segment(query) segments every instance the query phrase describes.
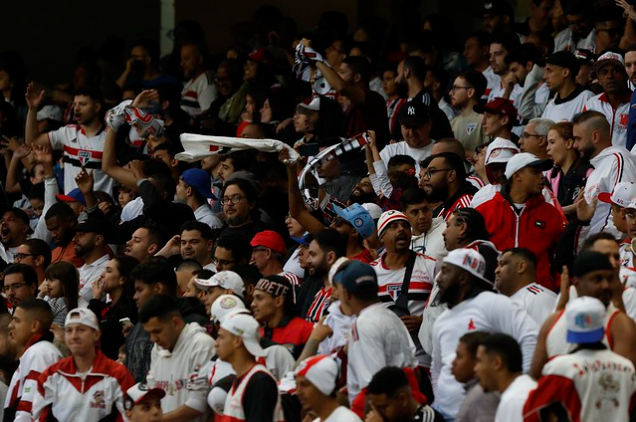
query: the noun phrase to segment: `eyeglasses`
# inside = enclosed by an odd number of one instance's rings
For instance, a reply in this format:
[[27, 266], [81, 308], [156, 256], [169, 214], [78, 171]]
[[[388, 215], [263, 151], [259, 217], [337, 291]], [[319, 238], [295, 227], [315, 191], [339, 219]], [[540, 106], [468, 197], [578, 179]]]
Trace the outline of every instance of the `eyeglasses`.
[[465, 86], [461, 86], [453, 85], [451, 89], [453, 91], [461, 89], [471, 89], [471, 87]]
[[238, 204], [241, 200], [246, 198], [246, 197], [238, 195], [235, 195], [231, 197], [223, 197], [221, 200], [221, 204], [223, 205], [227, 205], [230, 203], [234, 204]]
[[442, 171], [449, 171], [454, 169], [446, 168], [444, 169], [437, 169], [425, 170], [423, 173], [423, 177], [427, 179], [429, 179], [435, 174]]
[[219, 259], [215, 257], [213, 260], [214, 265], [218, 267], [218, 266], [222, 266], [224, 267], [232, 264], [236, 261], [234, 260], [229, 260]]
[[17, 283], [15, 284], [10, 285], [6, 286], [3, 286], [2, 289], [4, 293], [8, 293], [10, 291], [15, 291], [23, 287], [28, 285], [25, 283]]
[[32, 257], [37, 255], [34, 254], [18, 253], [17, 252], [14, 256], [14, 260], [15, 262], [19, 262], [28, 257]]

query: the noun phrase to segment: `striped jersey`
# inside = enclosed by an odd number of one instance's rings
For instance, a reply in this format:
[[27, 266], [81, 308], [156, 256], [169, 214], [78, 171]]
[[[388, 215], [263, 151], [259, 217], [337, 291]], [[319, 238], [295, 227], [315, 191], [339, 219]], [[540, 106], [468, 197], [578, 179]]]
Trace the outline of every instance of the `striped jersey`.
[[512, 302], [518, 305], [526, 311], [535, 321], [541, 327], [545, 321], [555, 307], [557, 296], [554, 292], [536, 283], [532, 283], [516, 291], [510, 298]]
[[[434, 278], [437, 272], [436, 265], [437, 261], [431, 257], [418, 253], [415, 262], [409, 286], [408, 299], [408, 309], [412, 315], [422, 315], [424, 307], [432, 289]], [[394, 270], [387, 268], [384, 263], [384, 254], [370, 264], [376, 272], [378, 279], [378, 296], [385, 305], [393, 305], [400, 295], [405, 274], [405, 268]]]
[[306, 313], [305, 318], [308, 322], [317, 323], [324, 314], [329, 307], [333, 290], [333, 286], [323, 286], [315, 295], [312, 303]]
[[100, 130], [95, 136], [87, 137], [83, 129], [78, 125], [67, 125], [57, 130], [49, 132], [48, 137], [53, 150], [63, 150], [64, 174], [64, 192], [67, 193], [76, 188], [75, 178], [80, 172], [82, 167], [93, 170], [94, 185], [94, 189], [112, 194], [112, 189], [114, 185], [114, 180], [107, 175], [101, 170], [101, 166], [106, 135], [106, 129]]
[[213, 101], [217, 99], [217, 91], [214, 79], [214, 74], [211, 70], [199, 74], [186, 83], [182, 91], [180, 107], [191, 116], [197, 116], [208, 110]]

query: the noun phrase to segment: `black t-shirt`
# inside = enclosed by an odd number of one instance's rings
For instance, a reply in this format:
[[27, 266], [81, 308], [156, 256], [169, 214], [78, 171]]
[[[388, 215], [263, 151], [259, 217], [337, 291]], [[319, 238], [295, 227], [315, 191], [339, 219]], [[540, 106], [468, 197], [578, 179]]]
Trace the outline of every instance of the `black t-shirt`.
[[422, 405], [418, 410], [414, 416], [411, 422], [445, 422], [445, 418], [438, 412], [427, 405]]
[[[275, 422], [273, 419], [275, 409], [278, 398], [278, 390], [277, 385], [273, 378], [264, 372], [256, 372], [250, 379], [248, 384], [245, 388], [242, 403], [246, 420], [252, 422]], [[241, 379], [236, 379], [235, 384], [241, 383]]]

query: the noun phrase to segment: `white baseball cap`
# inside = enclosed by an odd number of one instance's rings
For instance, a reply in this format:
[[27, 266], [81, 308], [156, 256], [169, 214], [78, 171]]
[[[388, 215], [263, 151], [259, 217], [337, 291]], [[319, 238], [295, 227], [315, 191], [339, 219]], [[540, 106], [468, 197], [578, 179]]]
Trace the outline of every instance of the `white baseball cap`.
[[304, 377], [312, 384], [323, 394], [326, 396], [330, 396], [334, 391], [336, 387], [336, 383], [338, 376], [338, 365], [332, 358], [327, 355], [320, 355], [316, 356], [310, 357], [301, 362], [294, 372], [296, 377], [300, 376]]
[[381, 239], [389, 224], [395, 221], [406, 221], [410, 225], [409, 221], [405, 214], [399, 211], [395, 210], [384, 211], [380, 217], [377, 224], [377, 230], [378, 238]]
[[146, 397], [150, 396], [154, 396], [159, 399], [162, 399], [166, 394], [164, 390], [160, 388], [150, 388], [147, 384], [143, 383], [138, 383], [126, 390], [126, 394], [133, 406], [138, 404], [143, 401]]
[[224, 289], [230, 290], [236, 295], [242, 299], [244, 298], [244, 285], [243, 281], [239, 275], [232, 271], [222, 271], [207, 279], [194, 278], [194, 283], [206, 290], [212, 287], [220, 287]]
[[621, 182], [616, 184], [612, 193], [603, 192], [598, 195], [599, 200], [606, 203], [612, 203], [623, 208], [636, 208], [636, 183], [630, 182]]
[[361, 205], [371, 216], [373, 220], [377, 220], [381, 217], [382, 213], [382, 209], [377, 204], [371, 203], [365, 203]]
[[298, 108], [303, 108], [307, 110], [315, 111], [319, 111], [320, 109], [320, 97], [314, 97], [309, 104], [302, 103], [298, 104]]
[[487, 146], [485, 161], [485, 165], [496, 163], [506, 163], [511, 157], [520, 152], [520, 149], [512, 141], [499, 137], [498, 137]]
[[63, 114], [62, 110], [59, 106], [53, 105], [44, 105], [42, 109], [37, 112], [36, 117], [37, 121], [48, 119], [60, 122], [63, 122]]
[[594, 297], [583, 296], [572, 300], [568, 303], [565, 310], [565, 314], [567, 326], [567, 342], [575, 344], [596, 343], [601, 341], [605, 334], [604, 324], [606, 309], [602, 302]]
[[598, 73], [601, 68], [607, 65], [613, 65], [626, 72], [624, 59], [622, 55], [616, 52], [608, 51], [600, 56], [597, 60], [593, 67], [594, 71]]
[[242, 312], [248, 312], [242, 300], [234, 295], [220, 295], [214, 302], [211, 307], [210, 314], [212, 321], [216, 322], [220, 322], [226, 317], [231, 314]]
[[493, 282], [485, 278], [486, 264], [484, 257], [478, 252], [476, 250], [464, 248], [460, 248], [449, 252], [442, 262], [447, 263], [462, 269], [479, 279], [493, 286]]
[[67, 326], [75, 324], [81, 324], [98, 331], [100, 330], [99, 324], [98, 320], [96, 316], [92, 311], [87, 308], [76, 308], [68, 312], [66, 316], [64, 325]]
[[221, 323], [221, 328], [236, 336], [241, 337], [246, 348], [250, 354], [256, 357], [261, 357], [266, 356], [266, 353], [260, 344], [259, 324], [253, 316], [244, 314], [237, 313], [224, 318]]
[[514, 174], [518, 171], [526, 167], [537, 167], [544, 171], [551, 169], [553, 164], [552, 160], [546, 159], [539, 159], [536, 155], [526, 152], [522, 152], [514, 155], [507, 163], [505, 171], [505, 175], [507, 179], [511, 179]]

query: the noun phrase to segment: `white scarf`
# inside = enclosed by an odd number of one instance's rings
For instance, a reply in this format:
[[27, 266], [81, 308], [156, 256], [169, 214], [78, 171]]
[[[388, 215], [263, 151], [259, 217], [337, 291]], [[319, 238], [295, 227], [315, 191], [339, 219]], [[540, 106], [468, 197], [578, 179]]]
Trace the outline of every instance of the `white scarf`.
[[185, 152], [178, 153], [175, 158], [181, 161], [190, 162], [195, 162], [212, 155], [217, 154], [223, 154], [235, 151], [251, 149], [266, 152], [279, 152], [284, 149], [289, 150], [290, 162], [295, 163], [301, 156], [292, 148], [281, 141], [269, 139], [256, 139], [229, 137], [202, 135], [185, 133], [179, 137]]

